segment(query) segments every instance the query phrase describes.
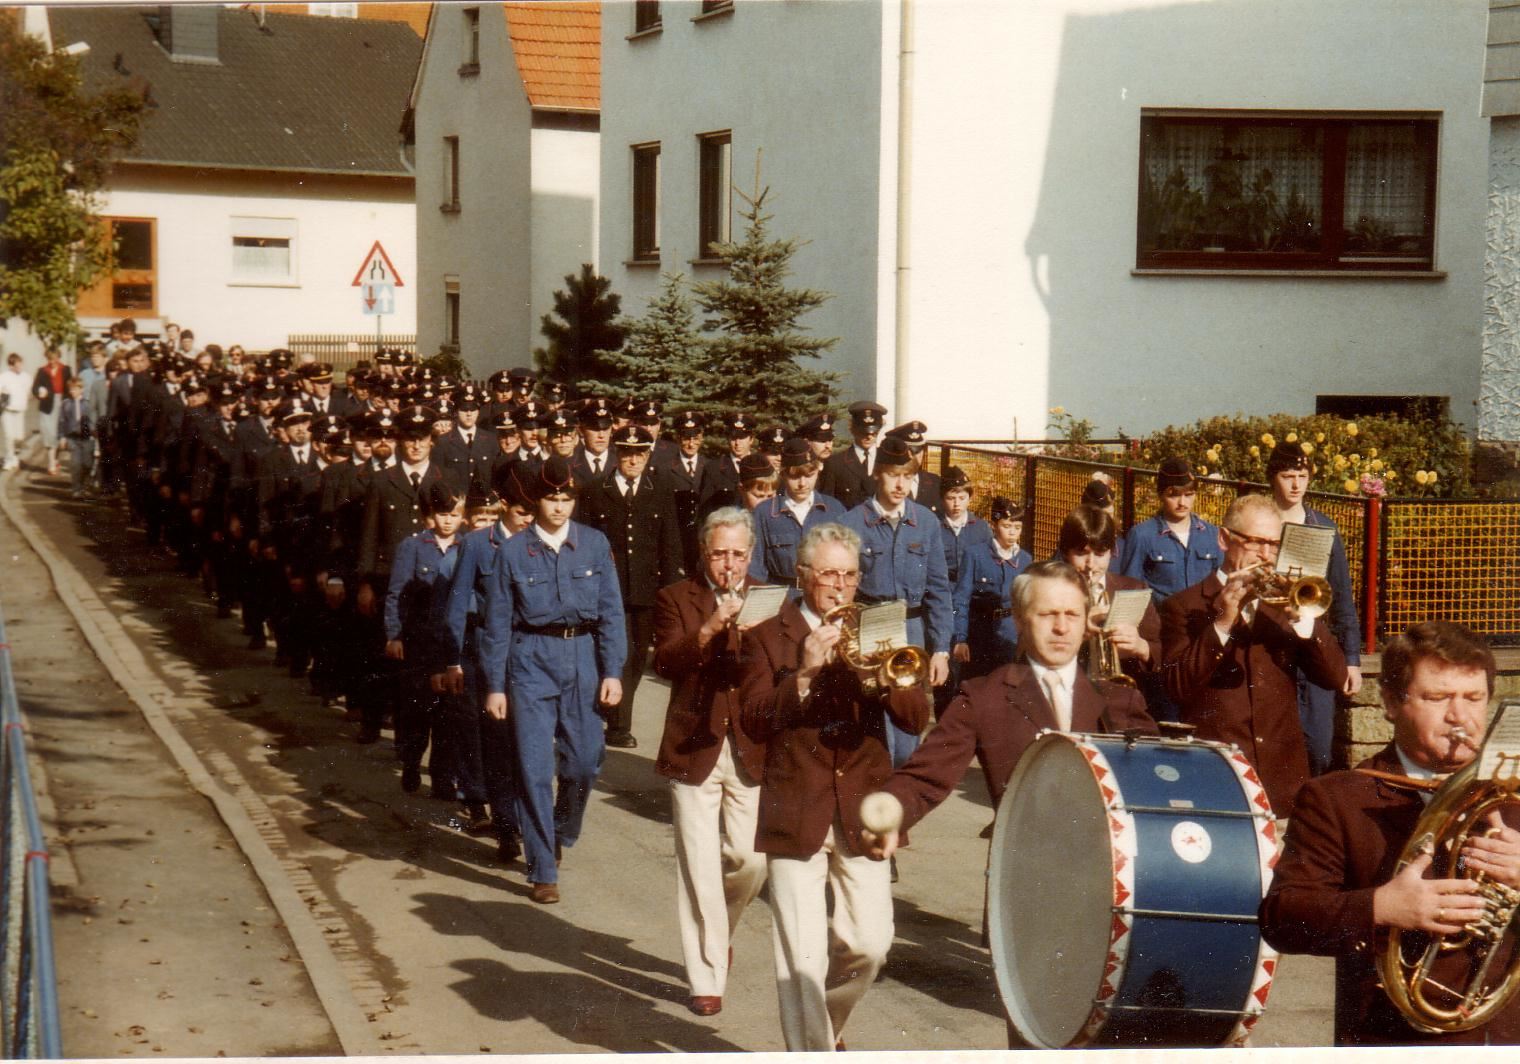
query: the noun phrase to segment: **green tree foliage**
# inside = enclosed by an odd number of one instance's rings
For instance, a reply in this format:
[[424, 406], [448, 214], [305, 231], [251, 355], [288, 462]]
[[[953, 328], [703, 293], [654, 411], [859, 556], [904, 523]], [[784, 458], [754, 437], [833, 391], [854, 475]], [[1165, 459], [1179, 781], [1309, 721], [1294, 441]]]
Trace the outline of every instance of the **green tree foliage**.
[[541, 375], [550, 380], [587, 384], [608, 381], [613, 375], [605, 360], [605, 353], [622, 350], [626, 331], [619, 321], [621, 298], [611, 291], [611, 280], [597, 274], [591, 264], [583, 264], [579, 274], [565, 275], [566, 288], [554, 293], [554, 313], [542, 315], [540, 330], [548, 342], [547, 346], [535, 349], [534, 354]]
[[69, 342], [80, 335], [74, 309], [78, 295], [109, 269], [111, 250], [96, 211], [96, 197], [117, 158], [135, 143], [143, 116], [144, 98], [135, 91], [119, 88], [91, 94], [83, 89], [77, 58], [46, 50], [41, 42], [21, 32], [12, 19], [0, 21], [0, 204], [0, 316], [24, 319], [47, 344]]
[[707, 383], [704, 363], [706, 344], [697, 331], [694, 309], [686, 290], [684, 274], [663, 274], [660, 292], [649, 304], [643, 317], [622, 319], [627, 341], [620, 351], [603, 354], [603, 361], [610, 372], [602, 390], [612, 399], [658, 400], [668, 410], [695, 409], [708, 414], [719, 410], [704, 399]]
[[692, 285], [699, 309], [710, 315], [702, 328], [716, 334], [708, 340], [701, 375], [701, 404], [708, 409], [733, 409], [753, 412], [762, 424], [794, 425], [835, 404], [838, 375], [804, 367], [802, 359], [815, 359], [836, 344], [838, 339], [810, 337], [798, 323], [803, 314], [832, 298], [829, 292], [785, 286], [792, 256], [804, 242], [796, 239], [771, 239], [767, 228], [772, 216], [765, 212], [768, 187], [751, 196], [739, 193], [744, 205], [739, 214], [748, 223], [742, 241], [713, 244], [714, 253], [729, 261], [728, 278]]

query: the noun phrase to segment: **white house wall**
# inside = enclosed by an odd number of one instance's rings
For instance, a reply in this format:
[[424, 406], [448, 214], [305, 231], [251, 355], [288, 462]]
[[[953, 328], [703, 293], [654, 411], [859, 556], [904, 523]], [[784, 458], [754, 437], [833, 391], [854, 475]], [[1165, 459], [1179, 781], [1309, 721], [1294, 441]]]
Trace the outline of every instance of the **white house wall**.
[[578, 274], [582, 263], [598, 264], [599, 158], [599, 134], [595, 132], [535, 127], [531, 135], [532, 181], [531, 230], [532, 255], [531, 304], [532, 342], [537, 346], [545, 342], [537, 329], [542, 316], [553, 311], [553, 291], [563, 288], [565, 275]]
[[[936, 430], [974, 436], [1042, 435], [1052, 404], [1095, 421], [1101, 433], [1144, 431], [1217, 413], [1313, 412], [1316, 393], [1448, 394], [1454, 416], [1472, 422], [1481, 350], [1487, 121], [1479, 116], [1486, 10], [1483, 0], [1222, 0], [1194, 3], [919, 1], [916, 20], [910, 376], [914, 411]], [[1441, 111], [1437, 204], [1436, 280], [1262, 277], [1134, 277], [1141, 107], [1430, 110]]]
[[[460, 76], [464, 56], [464, 7], [446, 3], [437, 7], [430, 26], [415, 113], [419, 351], [435, 353], [445, 340], [445, 279], [454, 276], [460, 285], [460, 351], [475, 376], [484, 378], [497, 369], [528, 364], [533, 335], [530, 200], [530, 112], [509, 42], [504, 12], [499, 4], [480, 4], [479, 73]], [[447, 135], [460, 137], [460, 210], [453, 214], [439, 209], [449, 199], [445, 185], [444, 139]]]
[[[844, 372], [846, 397], [876, 393], [878, 212], [877, 169], [880, 141], [881, 8], [875, 3], [737, 3], [732, 13], [693, 22], [698, 3], [662, 2], [663, 30], [632, 41], [634, 5], [626, 3], [604, 5], [602, 23], [601, 267], [630, 314], [638, 314], [659, 288], [661, 272], [683, 273], [690, 279], [721, 279], [722, 267], [691, 264], [697, 253], [698, 134], [732, 129], [732, 176], [739, 189], [753, 190], [757, 150], [763, 150], [761, 182], [770, 187], [771, 234], [811, 241], [794, 256], [791, 284], [833, 291], [837, 296], [801, 321], [815, 335], [840, 339], [818, 366]], [[632, 252], [631, 144], [660, 141], [661, 261], [657, 266], [626, 264]], [[733, 233], [743, 233], [736, 215]]]
[[[363, 313], [360, 290], [351, 284], [371, 245], [379, 239], [405, 284], [395, 290], [395, 312], [380, 323], [386, 333], [412, 333], [416, 330], [414, 233], [415, 219], [412, 190], [407, 182], [269, 174], [244, 174], [123, 166], [113, 176], [111, 189], [104, 194], [101, 213], [106, 216], [156, 219], [157, 320], [169, 319], [194, 330], [199, 343], [240, 344], [251, 350], [284, 346], [291, 333], [373, 333], [377, 320]], [[233, 274], [234, 217], [293, 221], [295, 272], [289, 281], [269, 285], [240, 282]]]

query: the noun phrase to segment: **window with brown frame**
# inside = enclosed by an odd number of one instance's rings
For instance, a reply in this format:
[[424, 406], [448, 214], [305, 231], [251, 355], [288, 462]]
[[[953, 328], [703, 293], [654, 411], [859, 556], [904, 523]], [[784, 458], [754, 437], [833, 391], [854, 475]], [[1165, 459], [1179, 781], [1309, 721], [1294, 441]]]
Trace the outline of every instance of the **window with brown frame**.
[[1393, 270], [1432, 271], [1439, 119], [1435, 114], [1329, 114], [1155, 111], [1142, 113], [1137, 258], [1138, 269]]
[[110, 272], [93, 286], [80, 294], [76, 307], [80, 316], [108, 316], [124, 311], [154, 313], [156, 308], [156, 218], [105, 218], [106, 234], [112, 244]]
[[715, 257], [718, 253], [711, 247], [715, 243], [727, 243], [731, 236], [731, 132], [723, 132], [699, 135], [699, 240], [697, 257], [701, 259]]
[[659, 169], [660, 145], [655, 143], [633, 146], [633, 239], [632, 256], [634, 260], [657, 261], [660, 255], [659, 194]]
[[708, 14], [733, 8], [733, 0], [701, 0], [700, 10], [702, 14]]
[[660, 7], [660, 0], [635, 0], [634, 9], [634, 33], [641, 33], [653, 30], [662, 26], [662, 17]]
[[447, 136], [443, 138], [444, 144], [443, 162], [444, 166], [443, 184], [447, 198], [439, 209], [446, 213], [457, 213], [460, 209], [460, 145], [458, 136]]

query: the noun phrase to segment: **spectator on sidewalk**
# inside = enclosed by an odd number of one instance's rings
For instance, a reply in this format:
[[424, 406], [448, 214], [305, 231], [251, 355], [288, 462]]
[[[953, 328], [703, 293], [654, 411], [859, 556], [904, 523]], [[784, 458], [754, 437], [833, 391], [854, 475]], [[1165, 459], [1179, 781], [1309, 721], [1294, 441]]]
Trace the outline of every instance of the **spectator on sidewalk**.
[[15, 470], [19, 465], [19, 450], [25, 435], [24, 424], [29, 381], [22, 369], [22, 356], [13, 352], [7, 359], [7, 369], [0, 373], [0, 431], [0, 440], [3, 444], [3, 462], [0, 467], [6, 470]]
[[69, 367], [62, 362], [61, 353], [56, 347], [48, 347], [45, 352], [45, 364], [39, 368], [32, 383], [32, 390], [38, 401], [39, 423], [49, 476], [59, 474], [58, 457], [60, 442], [58, 427], [58, 419], [63, 400], [73, 375]]
[[59, 408], [57, 429], [60, 437], [70, 450], [71, 497], [80, 498], [88, 484], [95, 457], [94, 429], [97, 423], [84, 396], [84, 385], [81, 379], [75, 378], [68, 383], [68, 397], [57, 402]]

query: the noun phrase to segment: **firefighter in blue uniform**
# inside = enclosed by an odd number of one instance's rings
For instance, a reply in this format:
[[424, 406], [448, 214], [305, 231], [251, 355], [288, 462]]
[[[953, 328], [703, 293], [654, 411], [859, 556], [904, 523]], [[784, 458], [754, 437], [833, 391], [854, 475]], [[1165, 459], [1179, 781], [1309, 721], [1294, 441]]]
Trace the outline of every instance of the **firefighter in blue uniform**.
[[1001, 665], [1013, 662], [1019, 636], [1010, 601], [1013, 580], [1030, 565], [1032, 558], [1020, 545], [1024, 513], [1021, 508], [1005, 497], [995, 497], [988, 512], [992, 535], [967, 549], [962, 559], [954, 592], [955, 626], [955, 656], [962, 665], [964, 678], [982, 676]]
[[1164, 460], [1159, 467], [1156, 484], [1160, 505], [1157, 515], [1135, 525], [1126, 536], [1119, 570], [1121, 575], [1144, 580], [1153, 592], [1153, 601], [1158, 607], [1165, 598], [1197, 583], [1220, 567], [1219, 528], [1192, 513], [1198, 485], [1187, 459], [1173, 457]]
[[753, 509], [756, 537], [749, 572], [751, 582], [795, 587], [797, 548], [805, 531], [815, 525], [838, 520], [846, 511], [838, 500], [815, 490], [821, 466], [805, 439], [793, 437], [784, 441], [780, 454], [780, 477], [782, 491]]
[[627, 651], [622, 599], [609, 544], [601, 533], [572, 521], [577, 489], [568, 460], [558, 456], [547, 459], [527, 487], [536, 507], [533, 528], [506, 541], [497, 552], [494, 576], [486, 585], [484, 641], [486, 709], [495, 719], [512, 721], [518, 756], [518, 815], [534, 902], [547, 904], [559, 901], [557, 850], [575, 843], [581, 831], [586, 806], [605, 754], [604, 731], [596, 707], [616, 705], [622, 697], [621, 677]]
[[[908, 443], [900, 437], [885, 437], [877, 449], [872, 475], [875, 494], [846, 513], [839, 522], [861, 535], [860, 584], [855, 600], [865, 604], [902, 599], [908, 608], [907, 633], [909, 643], [923, 647], [930, 656], [928, 679], [931, 686], [941, 686], [947, 679], [953, 625], [951, 589], [947, 577], [940, 518], [907, 496], [915, 465]], [[894, 765], [903, 763], [918, 745], [918, 736], [903, 732], [889, 721], [888, 740]]]

